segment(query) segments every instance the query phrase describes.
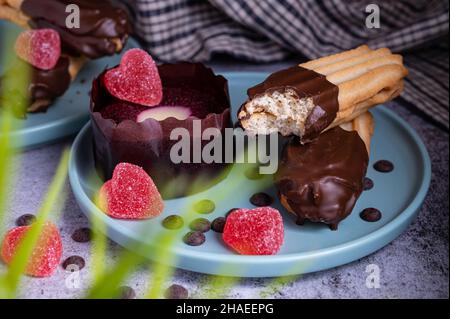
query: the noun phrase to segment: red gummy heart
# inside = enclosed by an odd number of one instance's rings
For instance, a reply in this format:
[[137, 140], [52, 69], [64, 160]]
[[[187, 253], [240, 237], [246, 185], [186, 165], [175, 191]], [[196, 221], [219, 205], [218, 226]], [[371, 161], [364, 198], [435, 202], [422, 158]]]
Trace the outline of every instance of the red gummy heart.
[[227, 217], [223, 235], [223, 239], [225, 243], [239, 253], [245, 255], [272, 255], [277, 253], [283, 243], [284, 233], [282, 218], [278, 210], [271, 207], [260, 207], [251, 210], [247, 209], [241, 209], [233, 210]]
[[61, 40], [58, 32], [52, 29], [40, 29], [36, 30], [30, 30], [22, 32], [18, 37], [15, 44], [15, 50], [17, 55], [21, 58], [37, 68], [44, 70], [49, 70], [55, 67], [61, 55]]
[[[26, 274], [37, 277], [46, 277], [51, 276], [60, 263], [62, 252], [62, 244], [60, 234], [57, 228], [54, 224], [47, 222], [44, 226], [42, 232], [32, 253], [25, 271]], [[25, 235], [32, 226], [21, 226], [8, 231], [2, 243], [1, 250], [1, 255], [2, 259], [6, 264], [10, 264], [17, 249]]]
[[103, 210], [106, 214], [114, 218], [125, 219], [146, 219], [155, 217], [161, 214], [164, 208], [164, 203], [153, 181], [143, 169], [135, 165], [127, 163], [121, 163], [116, 166], [113, 174], [113, 178], [105, 183], [100, 190], [99, 195], [99, 208]]
[[154, 106], [159, 104], [163, 98], [163, 93], [161, 81], [156, 64], [150, 55], [146, 52], [140, 49], [131, 49], [124, 54], [122, 58], [119, 66], [106, 72], [104, 79], [104, 83], [106, 87], [111, 94], [119, 99], [148, 106]]

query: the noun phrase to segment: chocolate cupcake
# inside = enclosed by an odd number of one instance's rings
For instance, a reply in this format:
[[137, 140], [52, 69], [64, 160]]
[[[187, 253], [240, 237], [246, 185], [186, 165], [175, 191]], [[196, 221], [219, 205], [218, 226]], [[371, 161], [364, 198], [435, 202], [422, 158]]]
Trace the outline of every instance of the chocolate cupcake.
[[[103, 178], [110, 179], [115, 166], [122, 161], [141, 166], [151, 176], [164, 198], [179, 197], [206, 189], [219, 181], [219, 176], [225, 176], [226, 165], [224, 159], [219, 163], [207, 163], [202, 159], [194, 161], [200, 151], [194, 145], [200, 145], [202, 149], [211, 140], [202, 140], [201, 136], [206, 129], [213, 128], [219, 129], [223, 140], [225, 128], [232, 128], [227, 80], [223, 77], [215, 75], [212, 70], [199, 63], [164, 64], [157, 66], [163, 89], [163, 97], [158, 105], [150, 107], [121, 100], [113, 96], [106, 87], [104, 79], [107, 70], [94, 80], [91, 95], [91, 115], [94, 139], [94, 152], [96, 167]], [[172, 130], [179, 128], [189, 133], [189, 153], [190, 161], [186, 163], [173, 163], [170, 154], [172, 147], [179, 142], [179, 138], [174, 140], [170, 138]], [[153, 113], [162, 110], [170, 115], [145, 117], [142, 112], [148, 110]], [[186, 118], [175, 115], [177, 109], [190, 110]]]

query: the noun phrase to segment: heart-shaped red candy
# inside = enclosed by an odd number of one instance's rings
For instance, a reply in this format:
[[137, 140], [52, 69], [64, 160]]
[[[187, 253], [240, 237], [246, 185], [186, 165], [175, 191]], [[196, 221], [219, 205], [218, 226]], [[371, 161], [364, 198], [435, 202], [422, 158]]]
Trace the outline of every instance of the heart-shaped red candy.
[[16, 54], [21, 58], [37, 68], [44, 70], [49, 70], [54, 68], [58, 61], [61, 55], [61, 40], [58, 32], [52, 29], [41, 29], [37, 30], [28, 30], [20, 33], [16, 40], [15, 47]]
[[226, 244], [240, 254], [247, 255], [273, 255], [277, 253], [282, 245], [284, 240], [284, 228], [282, 218], [278, 210], [268, 207], [260, 207], [253, 209], [235, 209], [227, 216], [223, 234], [223, 239]]
[[[37, 242], [31, 254], [26, 266], [25, 273], [31, 276], [38, 277], [47, 277], [52, 275], [60, 263], [63, 248], [60, 234], [57, 226], [50, 222], [47, 222], [44, 226]], [[20, 226], [22, 227], [17, 227], [7, 232], [2, 242], [0, 253], [2, 260], [7, 264], [11, 263], [23, 239], [32, 226]]]
[[164, 208], [164, 203], [156, 187], [151, 178], [142, 168], [132, 164], [126, 163], [119, 163], [115, 168], [112, 179], [103, 184], [99, 192], [98, 201], [99, 208], [111, 217], [121, 219], [130, 219], [135, 220], [153, 218], [160, 215]]
[[130, 102], [147, 106], [156, 106], [162, 101], [163, 93], [161, 81], [156, 64], [150, 55], [146, 52], [140, 49], [131, 49], [124, 54], [118, 67], [112, 69], [106, 72], [104, 79], [104, 83], [106, 87], [111, 94], [119, 99]]

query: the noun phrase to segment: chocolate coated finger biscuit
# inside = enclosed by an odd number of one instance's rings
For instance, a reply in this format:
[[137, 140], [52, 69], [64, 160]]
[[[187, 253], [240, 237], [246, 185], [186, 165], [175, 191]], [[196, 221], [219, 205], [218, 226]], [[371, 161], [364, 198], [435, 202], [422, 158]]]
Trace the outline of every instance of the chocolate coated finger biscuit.
[[294, 67], [276, 72], [270, 76], [263, 82], [248, 91], [249, 98], [239, 111], [238, 116], [242, 127], [251, 133], [260, 134], [267, 134], [278, 132], [285, 136], [294, 135], [300, 136], [302, 143], [312, 142], [322, 132], [346, 122], [350, 122], [373, 106], [390, 100], [398, 96], [403, 88], [403, 79], [408, 73], [404, 66], [402, 57], [391, 53], [390, 49], [384, 48], [373, 50], [366, 46], [362, 46], [355, 49], [304, 63]]

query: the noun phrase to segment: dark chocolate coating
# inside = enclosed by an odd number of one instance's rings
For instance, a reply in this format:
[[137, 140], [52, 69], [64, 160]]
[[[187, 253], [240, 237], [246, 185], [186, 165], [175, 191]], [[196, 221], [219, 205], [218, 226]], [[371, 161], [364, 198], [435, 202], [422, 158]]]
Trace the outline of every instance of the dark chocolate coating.
[[287, 89], [293, 89], [300, 98], [312, 97], [315, 106], [306, 120], [305, 125], [305, 132], [302, 138], [302, 142], [309, 142], [314, 139], [326, 128], [333, 122], [339, 109], [338, 96], [339, 90], [337, 86], [327, 80], [325, 76], [311, 70], [298, 66], [294, 66], [274, 73], [273, 72], [265, 81], [247, 90], [247, 91], [250, 100], [256, 96], [277, 91], [283, 92]]
[[54, 68], [50, 70], [42, 70], [32, 67], [31, 75], [31, 81], [29, 87], [30, 96], [32, 102], [41, 99], [46, 99], [51, 100], [64, 94], [70, 85], [71, 79], [69, 71], [69, 59], [65, 57], [61, 57]]
[[[120, 40], [123, 46], [131, 30], [126, 11], [114, 5], [108, 0], [95, 1], [89, 0], [24, 0], [21, 6], [21, 10], [28, 16], [31, 17], [31, 26], [34, 28], [51, 28], [56, 30], [60, 35], [64, 52], [74, 55], [84, 55], [90, 58], [98, 58], [107, 55], [113, 55], [116, 51], [116, 45], [113, 41]], [[79, 6], [80, 10], [80, 28], [74, 28], [68, 29], [66, 26], [66, 18], [69, 14], [65, 11], [68, 4], [75, 4]]]
[[[152, 178], [165, 199], [182, 196], [205, 189], [218, 182], [220, 177], [225, 177], [226, 163], [173, 163], [170, 157], [170, 150], [179, 140], [170, 140], [170, 134], [174, 128], [183, 128], [189, 131], [191, 149], [196, 141], [203, 147], [210, 141], [198, 141], [199, 136], [194, 133], [193, 118], [178, 120], [174, 118], [168, 118], [162, 121], [158, 121], [150, 118], [140, 123], [128, 119], [118, 123], [102, 116], [101, 110], [118, 100], [110, 95], [103, 82], [104, 73], [94, 80], [91, 96], [91, 115], [94, 138], [94, 156], [97, 167], [105, 179], [110, 179], [115, 166], [121, 162], [128, 162], [142, 167]], [[162, 64], [158, 68], [164, 88], [195, 89], [210, 94], [216, 103], [208, 105], [207, 116], [201, 119], [201, 133], [208, 128], [219, 128], [224, 139], [225, 128], [232, 128], [230, 113], [230, 101], [228, 91], [227, 80], [221, 76], [216, 76], [212, 70], [199, 63]], [[203, 178], [202, 183], [195, 189], [189, 189], [198, 178]], [[192, 160], [192, 153], [198, 150], [190, 150]]]
[[[30, 78], [27, 89], [28, 93], [26, 99], [29, 105], [38, 100], [48, 100], [49, 104], [40, 104], [38, 109], [34, 109], [33, 112], [43, 112], [47, 110], [51, 101], [65, 93], [69, 86], [71, 81], [71, 77], [69, 71], [69, 60], [65, 57], [61, 57], [54, 68], [50, 70], [42, 70], [29, 65]], [[19, 64], [27, 63], [21, 60], [16, 59], [13, 66], [7, 70], [4, 76], [13, 76], [18, 72], [23, 72]], [[20, 107], [11, 106], [14, 115], [20, 118], [25, 118], [26, 116], [27, 110]], [[0, 79], [0, 94], [2, 91], [2, 86], [3, 76]], [[16, 92], [5, 93], [8, 94], [16, 94]]]
[[288, 204], [298, 217], [298, 223], [302, 224], [305, 220], [329, 224], [332, 229], [336, 229], [339, 222], [350, 214], [363, 189], [363, 182], [367, 169], [369, 158], [365, 144], [356, 131], [349, 132], [337, 127], [322, 134], [316, 139], [310, 143], [302, 145], [297, 138], [292, 139], [285, 147], [280, 163], [278, 171], [275, 176], [275, 183], [281, 196], [285, 196]]

